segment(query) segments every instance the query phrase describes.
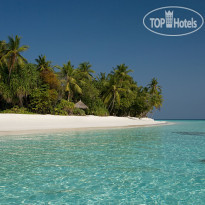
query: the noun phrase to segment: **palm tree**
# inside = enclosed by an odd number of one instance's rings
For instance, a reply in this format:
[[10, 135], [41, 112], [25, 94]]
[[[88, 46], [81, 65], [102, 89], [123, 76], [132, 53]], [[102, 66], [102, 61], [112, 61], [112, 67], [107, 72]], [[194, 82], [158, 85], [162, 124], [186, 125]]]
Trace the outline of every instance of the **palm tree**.
[[6, 63], [6, 58], [5, 57], [7, 50], [7, 45], [5, 41], [3, 40], [4, 41], [0, 41], [0, 64], [5, 63]]
[[20, 54], [25, 51], [29, 48], [27, 45], [24, 45], [20, 47], [20, 43], [21, 37], [20, 38], [17, 34], [15, 37], [15, 38], [8, 36], [9, 41], [7, 45], [7, 48], [5, 56], [8, 60], [8, 64], [9, 78], [10, 80], [10, 76], [12, 71], [13, 70], [16, 63], [20, 65], [22, 65], [28, 61]]
[[148, 84], [149, 91], [151, 95], [157, 94], [161, 94], [161, 85], [160, 87], [156, 78], [152, 78], [151, 82], [149, 83], [151, 84]]
[[114, 77], [116, 76], [112, 76], [106, 89], [107, 89], [107, 93], [106, 91], [104, 95], [103, 94], [104, 103], [108, 106], [108, 110], [110, 110], [110, 114], [111, 113], [113, 109], [115, 104], [121, 105], [120, 104], [120, 94], [127, 91], [125, 90], [127, 89], [122, 88], [119, 84], [118, 80]]
[[96, 85], [98, 89], [99, 89], [101, 94], [104, 95], [102, 94], [106, 92], [106, 88], [109, 82], [108, 79], [108, 75], [107, 77], [105, 71], [104, 73], [100, 72], [96, 78]]
[[128, 71], [128, 66], [127, 66], [124, 64], [119, 64], [121, 65], [117, 65], [116, 69], [115, 67], [114, 70], [113, 74], [117, 76], [119, 78], [120, 82], [124, 81], [125, 80], [130, 80], [131, 78], [131, 76], [127, 74], [134, 71], [130, 69]]
[[91, 69], [89, 69], [93, 66], [90, 64], [88, 63], [90, 62], [84, 62], [80, 64], [78, 68], [79, 73], [82, 79], [84, 78], [90, 80], [92, 80], [92, 73], [95, 73], [95, 71], [94, 71]]
[[46, 58], [46, 56], [41, 55], [37, 57], [39, 58], [34, 60], [38, 63], [37, 64], [38, 68], [36, 68], [40, 71], [48, 70], [52, 70], [51, 63], [51, 61], [47, 61]]
[[107, 80], [108, 78], [108, 83], [104, 86], [106, 90], [106, 92], [102, 92], [104, 101], [104, 103], [108, 105], [108, 109], [109, 109], [111, 113], [113, 109], [115, 104], [119, 106], [120, 106], [120, 102], [122, 98], [125, 98], [125, 96], [133, 94], [133, 91], [136, 90], [137, 85], [136, 84], [128, 73], [132, 72], [132, 70], [128, 70], [128, 67], [124, 65], [126, 64], [120, 64], [122, 65], [117, 65], [117, 67], [108, 75]]
[[57, 68], [59, 68], [61, 70], [60, 75], [62, 79], [62, 81], [65, 87], [65, 90], [68, 94], [68, 98], [67, 96], [68, 102], [74, 93], [82, 94], [82, 90], [80, 86], [79, 85], [78, 77], [78, 73], [76, 69], [74, 69], [74, 66], [70, 64], [72, 63], [69, 60], [67, 64], [63, 64], [63, 67], [57, 66]]
[[150, 84], [148, 84], [148, 92], [150, 93], [151, 97], [151, 102], [154, 108], [155, 107], [156, 109], [160, 109], [161, 105], [162, 107], [163, 98], [162, 100], [161, 89], [161, 85], [160, 87], [156, 78], [154, 78], [152, 79]]
[[104, 73], [102, 72], [101, 71], [99, 75], [98, 73], [97, 79], [102, 82], [103, 81], [107, 80], [107, 77], [105, 71]]

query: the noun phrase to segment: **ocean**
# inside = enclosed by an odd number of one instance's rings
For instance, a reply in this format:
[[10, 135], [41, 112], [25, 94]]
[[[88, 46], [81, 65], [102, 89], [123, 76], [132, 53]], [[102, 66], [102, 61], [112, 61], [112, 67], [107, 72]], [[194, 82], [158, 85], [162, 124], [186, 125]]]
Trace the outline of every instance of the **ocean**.
[[101, 130], [73, 131], [58, 133], [21, 135], [11, 136], [0, 136], [0, 204], [102, 204], [181, 204], [205, 204], [205, 120], [179, 120], [177, 121], [170, 121], [173, 125], [134, 128]]

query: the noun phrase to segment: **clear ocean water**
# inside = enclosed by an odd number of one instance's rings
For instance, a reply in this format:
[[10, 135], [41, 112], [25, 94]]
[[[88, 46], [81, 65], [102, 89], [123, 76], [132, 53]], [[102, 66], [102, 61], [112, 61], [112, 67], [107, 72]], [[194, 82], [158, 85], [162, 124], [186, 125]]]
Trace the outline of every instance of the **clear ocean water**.
[[205, 121], [201, 120], [171, 121], [177, 124], [167, 126], [136, 128], [108, 130], [74, 131], [63, 133], [31, 135], [5, 136], [0, 136], [0, 204], [96, 204], [171, 204], [176, 205], [189, 204], [200, 205], [205, 204]]

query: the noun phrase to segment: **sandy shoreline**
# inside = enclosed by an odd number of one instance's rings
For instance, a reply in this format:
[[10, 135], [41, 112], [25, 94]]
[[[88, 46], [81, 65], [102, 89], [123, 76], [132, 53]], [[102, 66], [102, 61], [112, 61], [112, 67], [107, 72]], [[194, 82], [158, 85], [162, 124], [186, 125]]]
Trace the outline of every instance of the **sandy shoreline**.
[[44, 115], [10, 114], [0, 114], [0, 135], [7, 135], [22, 134], [35, 133], [56, 132], [72, 130], [104, 129], [111, 128], [121, 128], [149, 126], [161, 125], [168, 124], [164, 121], [155, 121], [149, 118], [144, 118], [140, 119], [131, 117], [118, 117], [110, 116], [106, 117], [92, 116], [91, 115], [85, 116], [66, 116], [48, 115]]

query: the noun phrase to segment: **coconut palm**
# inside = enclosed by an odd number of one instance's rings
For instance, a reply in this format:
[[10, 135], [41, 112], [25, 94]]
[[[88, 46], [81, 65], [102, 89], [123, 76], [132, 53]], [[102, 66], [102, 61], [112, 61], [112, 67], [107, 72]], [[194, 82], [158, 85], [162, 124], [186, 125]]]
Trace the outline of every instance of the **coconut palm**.
[[7, 58], [8, 62], [9, 80], [10, 78], [11, 73], [14, 68], [15, 64], [22, 65], [28, 61], [20, 54], [25, 51], [29, 48], [27, 45], [24, 45], [20, 47], [20, 43], [21, 37], [20, 38], [17, 34], [15, 37], [16, 38], [8, 36], [9, 41], [7, 45], [7, 49], [6, 51], [5, 58]]
[[[56, 67], [59, 68], [61, 70], [60, 75], [62, 79], [63, 84], [65, 88], [65, 90], [68, 94], [67, 98], [68, 100], [69, 101], [72, 97], [74, 93], [82, 94], [82, 90], [79, 84], [80, 84], [79, 80], [78, 79], [78, 72], [71, 63], [69, 60], [68, 63], [63, 65], [62, 67], [58, 66]], [[81, 82], [83, 82], [82, 80]]]
[[48, 70], [52, 70], [51, 61], [47, 61], [46, 58], [46, 56], [41, 55], [37, 57], [39, 58], [34, 60], [37, 62], [37, 69], [40, 71]]
[[104, 72], [100, 72], [100, 75], [99, 73], [97, 77], [98, 81], [106, 81], [107, 79], [106, 73]]
[[90, 80], [92, 80], [92, 73], [95, 73], [95, 71], [94, 71], [91, 69], [89, 69], [93, 66], [90, 64], [88, 63], [90, 62], [84, 62], [80, 64], [78, 68], [79, 74], [82, 79], [85, 79], [83, 78]]
[[108, 85], [104, 84], [104, 85], [106, 92], [103, 93], [104, 103], [107, 104], [109, 110], [110, 110], [111, 113], [113, 109], [116, 103], [117, 106], [120, 107], [120, 103], [121, 99], [125, 98], [125, 96], [129, 96], [132, 95], [137, 86], [135, 82], [134, 82], [132, 78], [128, 73], [133, 71], [132, 70], [128, 70], [128, 67], [124, 65], [126, 64], [120, 64], [122, 65], [117, 65], [117, 66], [107, 77], [109, 81]]
[[160, 87], [156, 78], [152, 78], [151, 82], [149, 83], [151, 84], [148, 84], [149, 91], [151, 95], [158, 94], [162, 93], [161, 92], [161, 85]]
[[119, 84], [119, 82], [115, 76], [114, 77], [113, 75], [109, 81], [108, 85], [106, 86], [106, 90], [108, 90], [104, 93], [103, 98], [104, 102], [107, 106], [110, 111], [110, 113], [111, 113], [113, 109], [115, 104], [120, 105], [120, 97], [121, 93], [126, 92], [126, 89], [121, 87]]
[[121, 65], [117, 65], [116, 69], [115, 67], [114, 70], [113, 74], [116, 75], [117, 79], [118, 77], [121, 82], [125, 80], [130, 80], [131, 78], [131, 76], [127, 73], [133, 72], [133, 70], [129, 69], [128, 71], [128, 66], [127, 66], [124, 64], [119, 64]]
[[156, 78], [153, 78], [150, 83], [149, 85], [148, 83], [148, 92], [150, 93], [151, 97], [151, 102], [154, 108], [155, 107], [156, 109], [160, 109], [161, 105], [162, 107], [163, 98], [162, 100], [161, 89], [161, 85], [160, 87]]
[[5, 41], [3, 40], [4, 41], [0, 41], [0, 65], [3, 65], [1, 64], [6, 63], [6, 57], [5, 59], [7, 50], [7, 45]]
[[100, 72], [100, 75], [99, 73], [97, 77], [96, 75], [96, 83], [97, 81], [96, 85], [100, 91], [102, 95], [106, 92], [106, 88], [109, 83], [108, 75], [107, 77], [105, 71], [104, 73]]

